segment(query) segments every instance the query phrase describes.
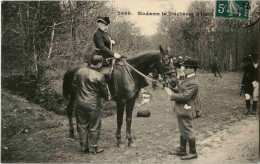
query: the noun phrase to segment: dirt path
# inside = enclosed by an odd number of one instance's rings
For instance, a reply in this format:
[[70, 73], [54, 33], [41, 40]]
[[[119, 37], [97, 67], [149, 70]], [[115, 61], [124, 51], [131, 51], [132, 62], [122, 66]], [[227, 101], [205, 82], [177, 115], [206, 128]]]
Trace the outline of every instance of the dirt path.
[[200, 153], [200, 157], [196, 160], [193, 161], [196, 163], [200, 163], [204, 162], [211, 163], [249, 163], [259, 162], [259, 120], [255, 117], [250, 117], [247, 119], [239, 122], [227, 129], [219, 132], [215, 135], [199, 143], [199, 147], [203, 147]]
[[[180, 163], [188, 161], [181, 161], [179, 157], [168, 155], [168, 152], [174, 147], [179, 146], [179, 132], [177, 126], [177, 122], [172, 110], [174, 103], [161, 103], [168, 102], [169, 97], [161, 91], [157, 91], [153, 96], [151, 102], [141, 107], [143, 109], [149, 109], [151, 112], [151, 116], [147, 118], [137, 118], [136, 114], [140, 107], [136, 106], [133, 115], [132, 131], [135, 147], [127, 147], [127, 141], [125, 138], [125, 121], [122, 130], [122, 137], [125, 148], [118, 148], [116, 145], [115, 130], [116, 132], [116, 116], [109, 117], [102, 120], [102, 126], [101, 137], [99, 143], [100, 147], [104, 148], [105, 152], [97, 155], [83, 154], [79, 151], [78, 135], [77, 132], [75, 140], [68, 138], [68, 120], [66, 116], [61, 116], [55, 115], [45, 121], [47, 123], [55, 121], [59, 122], [60, 126], [44, 130], [38, 131], [34, 133], [25, 133], [16, 135], [8, 141], [8, 150], [2, 150], [6, 157], [4, 162], [52, 162], [59, 163], [63, 162], [67, 163], [71, 162], [76, 163], [129, 163]], [[214, 134], [214, 129], [205, 131], [206, 125], [202, 131], [198, 125], [205, 121], [207, 117], [206, 112], [203, 117], [194, 121], [196, 130], [197, 146], [199, 158], [188, 162], [197, 163], [218, 163], [222, 162], [227, 163], [240, 163], [249, 162], [251, 163], [259, 161], [258, 145], [259, 141], [258, 121], [257, 117], [249, 116], [241, 121], [237, 120], [233, 120], [231, 125], [224, 126]], [[38, 107], [27, 102], [23, 102], [26, 106], [38, 111]], [[208, 133], [213, 134], [208, 137], [203, 137], [202, 133]], [[22, 100], [21, 98], [17, 99], [17, 96], [10, 96], [16, 101]]]

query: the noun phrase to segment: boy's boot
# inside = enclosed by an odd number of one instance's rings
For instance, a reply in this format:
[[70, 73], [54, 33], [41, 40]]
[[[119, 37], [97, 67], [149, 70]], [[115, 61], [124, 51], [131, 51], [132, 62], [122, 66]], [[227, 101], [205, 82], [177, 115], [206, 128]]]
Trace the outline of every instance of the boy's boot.
[[250, 100], [246, 100], [246, 108], [244, 114], [246, 115], [250, 113]]
[[256, 114], [257, 102], [258, 101], [253, 101], [253, 105], [252, 109], [251, 114], [254, 115]]
[[186, 155], [181, 158], [183, 160], [188, 160], [193, 159], [198, 157], [196, 150], [195, 138], [191, 138], [193, 139], [188, 139], [190, 150], [189, 154]]
[[176, 148], [173, 152], [170, 152], [171, 155], [175, 155], [182, 156], [186, 155], [186, 149], [187, 139], [182, 136], [180, 138], [180, 147]]

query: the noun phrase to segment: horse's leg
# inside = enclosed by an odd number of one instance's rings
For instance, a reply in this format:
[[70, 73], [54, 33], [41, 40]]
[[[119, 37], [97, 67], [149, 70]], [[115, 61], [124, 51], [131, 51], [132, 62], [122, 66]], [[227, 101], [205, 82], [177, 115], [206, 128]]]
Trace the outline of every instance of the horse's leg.
[[137, 99], [132, 99], [126, 102], [126, 137], [128, 140], [128, 146], [131, 146], [132, 142], [133, 143], [131, 134], [131, 130], [132, 114], [135, 103], [135, 100]]
[[123, 123], [123, 119], [125, 104], [125, 100], [123, 99], [118, 100], [116, 101], [117, 109], [117, 130], [116, 134], [117, 142], [118, 147], [120, 147], [121, 141], [121, 128]]
[[68, 106], [66, 107], [67, 115], [69, 119], [69, 123], [70, 127], [69, 129], [70, 133], [69, 137], [72, 138], [74, 138], [74, 130], [72, 117], [73, 113], [73, 108], [74, 110], [75, 104], [74, 106], [75, 95], [71, 95], [70, 98], [70, 100]]

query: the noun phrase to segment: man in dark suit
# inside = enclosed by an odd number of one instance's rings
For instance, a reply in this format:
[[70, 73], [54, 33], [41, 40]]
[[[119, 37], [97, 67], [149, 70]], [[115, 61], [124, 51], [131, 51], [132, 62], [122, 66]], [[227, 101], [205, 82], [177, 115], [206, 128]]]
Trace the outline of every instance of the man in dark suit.
[[[258, 56], [257, 54], [253, 56], [253, 63], [251, 63], [247, 66], [245, 68], [243, 77], [242, 82], [242, 86], [244, 89], [246, 103], [246, 107], [245, 114], [249, 114], [251, 110], [251, 114], [255, 115], [256, 113], [257, 104], [258, 100], [259, 89], [258, 72]], [[250, 100], [252, 96], [253, 98], [253, 103], [252, 112], [250, 107], [251, 106], [250, 101]]]
[[99, 153], [103, 151], [103, 149], [99, 149], [97, 145], [99, 138], [101, 127], [101, 111], [103, 103], [102, 102], [102, 97], [106, 100], [110, 100], [110, 96], [107, 84], [106, 85], [104, 75], [97, 71], [101, 67], [102, 63], [102, 56], [92, 56], [91, 65], [85, 68], [79, 69], [74, 78], [73, 82], [76, 92], [76, 96], [75, 100], [76, 108], [75, 107], [77, 122], [77, 128], [79, 135], [79, 140], [82, 152]]
[[216, 77], [217, 72], [220, 77], [221, 79], [222, 77], [222, 75], [220, 73], [220, 63], [217, 57], [215, 57], [215, 58], [212, 65], [212, 72], [214, 75], [214, 77]]
[[[197, 158], [197, 154], [195, 141], [195, 137], [193, 131], [192, 119], [196, 117], [196, 111], [200, 111], [201, 106], [198, 83], [196, 79], [196, 70], [198, 66], [197, 61], [195, 61], [194, 58], [191, 62], [188, 58], [184, 63], [186, 75], [187, 75], [185, 79], [184, 80], [180, 80], [179, 88], [177, 89], [177, 93], [173, 92], [170, 88], [165, 88], [166, 91], [169, 96], [170, 94], [170, 100], [175, 102], [174, 110], [176, 114], [181, 135], [180, 136], [180, 147], [174, 150], [175, 151], [170, 153], [174, 155], [182, 156], [181, 160], [187, 160], [195, 158]], [[186, 145], [188, 141], [190, 149], [189, 154], [186, 154]]]
[[103, 61], [102, 66], [108, 66], [108, 64], [106, 61], [107, 58], [115, 57], [117, 59], [121, 58], [121, 55], [113, 51], [112, 45], [115, 44], [115, 41], [111, 39], [107, 32], [106, 32], [108, 28], [110, 23], [110, 19], [107, 17], [98, 17], [97, 20], [98, 28], [94, 35], [94, 38], [93, 38], [96, 48], [92, 55], [100, 55], [103, 57]]

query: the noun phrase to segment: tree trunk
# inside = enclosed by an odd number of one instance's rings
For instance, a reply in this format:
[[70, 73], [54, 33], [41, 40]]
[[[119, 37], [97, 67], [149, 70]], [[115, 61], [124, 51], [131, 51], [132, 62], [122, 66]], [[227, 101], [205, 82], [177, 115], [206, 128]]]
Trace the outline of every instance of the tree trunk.
[[53, 45], [53, 41], [55, 33], [55, 29], [56, 23], [54, 22], [52, 30], [51, 39], [49, 50], [48, 56], [47, 59], [49, 60], [51, 56]]

